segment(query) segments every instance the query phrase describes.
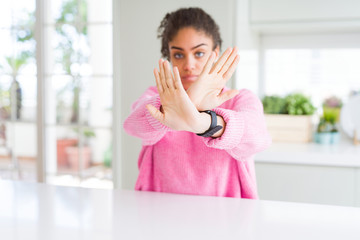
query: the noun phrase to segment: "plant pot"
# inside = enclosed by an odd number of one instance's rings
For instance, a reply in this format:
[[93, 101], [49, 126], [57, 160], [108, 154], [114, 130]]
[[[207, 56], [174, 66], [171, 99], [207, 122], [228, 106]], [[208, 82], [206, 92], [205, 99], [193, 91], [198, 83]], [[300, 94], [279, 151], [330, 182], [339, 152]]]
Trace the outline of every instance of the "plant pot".
[[331, 144], [331, 141], [332, 137], [331, 133], [327, 132], [323, 132], [325, 133], [315, 133], [315, 142], [319, 143], [320, 144]]
[[68, 156], [66, 152], [66, 150], [68, 147], [72, 147], [77, 145], [78, 144], [78, 140], [76, 139], [58, 139], [57, 142], [57, 164], [59, 168], [64, 168], [69, 166]]
[[[68, 147], [66, 148], [66, 152], [69, 164], [70, 169], [76, 171], [78, 171], [80, 166], [81, 171], [82, 170], [88, 168], [89, 168], [91, 160], [91, 151], [90, 147], [85, 146], [81, 149], [77, 147]], [[80, 157], [80, 153], [81, 155], [81, 160]], [[80, 161], [80, 165], [79, 163]]]
[[331, 144], [338, 144], [340, 140], [340, 133], [338, 132], [332, 132], [331, 135]]
[[340, 139], [340, 135], [339, 132], [324, 132], [322, 133], [315, 133], [314, 135], [314, 139], [316, 143], [323, 144], [336, 144], [338, 143]]
[[272, 138], [273, 142], [294, 142], [301, 143], [310, 142], [312, 138], [312, 116], [306, 115], [298, 115], [276, 114], [265, 114], [266, 121], [268, 130]]

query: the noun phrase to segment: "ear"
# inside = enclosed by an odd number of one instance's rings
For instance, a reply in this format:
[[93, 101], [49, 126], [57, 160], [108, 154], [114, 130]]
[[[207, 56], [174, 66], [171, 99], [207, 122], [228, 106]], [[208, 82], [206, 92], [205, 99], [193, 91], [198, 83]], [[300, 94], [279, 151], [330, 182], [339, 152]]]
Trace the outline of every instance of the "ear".
[[214, 50], [214, 51], [216, 55], [215, 59], [217, 60], [219, 56], [220, 52], [219, 44]]

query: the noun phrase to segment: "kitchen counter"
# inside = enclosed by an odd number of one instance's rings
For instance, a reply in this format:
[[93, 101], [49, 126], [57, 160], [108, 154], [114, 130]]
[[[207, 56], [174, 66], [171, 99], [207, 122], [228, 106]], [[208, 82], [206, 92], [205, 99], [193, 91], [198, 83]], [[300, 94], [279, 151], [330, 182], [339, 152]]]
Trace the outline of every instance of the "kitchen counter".
[[55, 186], [43, 184], [8, 181], [0, 181], [0, 237], [5, 240], [20, 239], [52, 240], [57, 239], [65, 240], [80, 239], [139, 239], [143, 240], [160, 239], [180, 239], [184, 240], [199, 239], [287, 239], [348, 239], [360, 239], [360, 208], [257, 200], [182, 195], [124, 190], [105, 190]]
[[343, 141], [338, 144], [330, 145], [323, 145], [315, 143], [274, 143], [266, 150], [255, 155], [255, 161], [259, 163], [275, 163], [292, 164], [309, 165], [326, 166], [349, 167], [353, 167], [357, 168], [360, 167], [360, 145], [354, 145], [348, 141]]

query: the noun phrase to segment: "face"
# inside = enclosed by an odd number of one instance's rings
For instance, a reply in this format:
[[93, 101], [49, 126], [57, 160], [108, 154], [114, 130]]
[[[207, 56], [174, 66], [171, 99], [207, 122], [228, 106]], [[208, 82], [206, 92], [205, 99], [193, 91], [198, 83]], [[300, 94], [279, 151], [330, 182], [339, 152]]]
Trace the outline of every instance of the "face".
[[[209, 57], [213, 50], [213, 46], [214, 44], [212, 38], [208, 36], [202, 31], [198, 31], [191, 27], [187, 27], [179, 30], [178, 32], [169, 44], [170, 56], [170, 60], [173, 66], [177, 66], [179, 70], [180, 76], [185, 90], [194, 82], [195, 82], [202, 71]], [[219, 46], [214, 50], [217, 57], [219, 54]]]

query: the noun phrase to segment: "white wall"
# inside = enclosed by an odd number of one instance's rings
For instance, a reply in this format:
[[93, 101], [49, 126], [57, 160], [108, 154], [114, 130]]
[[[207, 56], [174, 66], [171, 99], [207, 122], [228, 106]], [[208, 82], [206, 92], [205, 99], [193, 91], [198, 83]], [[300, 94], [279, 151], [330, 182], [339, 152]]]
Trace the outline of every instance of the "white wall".
[[[167, 12], [176, 10], [181, 7], [201, 7], [211, 15], [219, 25], [223, 41], [223, 49], [234, 44], [234, 22], [235, 0], [225, 0], [221, 1], [213, 0], [186, 0], [182, 1], [164, 0], [152, 0], [154, 1], [136, 0], [131, 1], [125, 0], [120, 0], [120, 10], [119, 14], [121, 19], [120, 30], [120, 38], [121, 64], [120, 68], [121, 74], [121, 105], [122, 113], [121, 120], [123, 122], [130, 112], [130, 106], [149, 86], [154, 85], [154, 79], [152, 74], [153, 68], [157, 66], [157, 62], [160, 57], [160, 41], [157, 37], [157, 28], [160, 22]], [[137, 160], [141, 147], [141, 141], [128, 135], [122, 130], [122, 178], [121, 180], [123, 188], [130, 189], [134, 188], [138, 173], [137, 166]]]

